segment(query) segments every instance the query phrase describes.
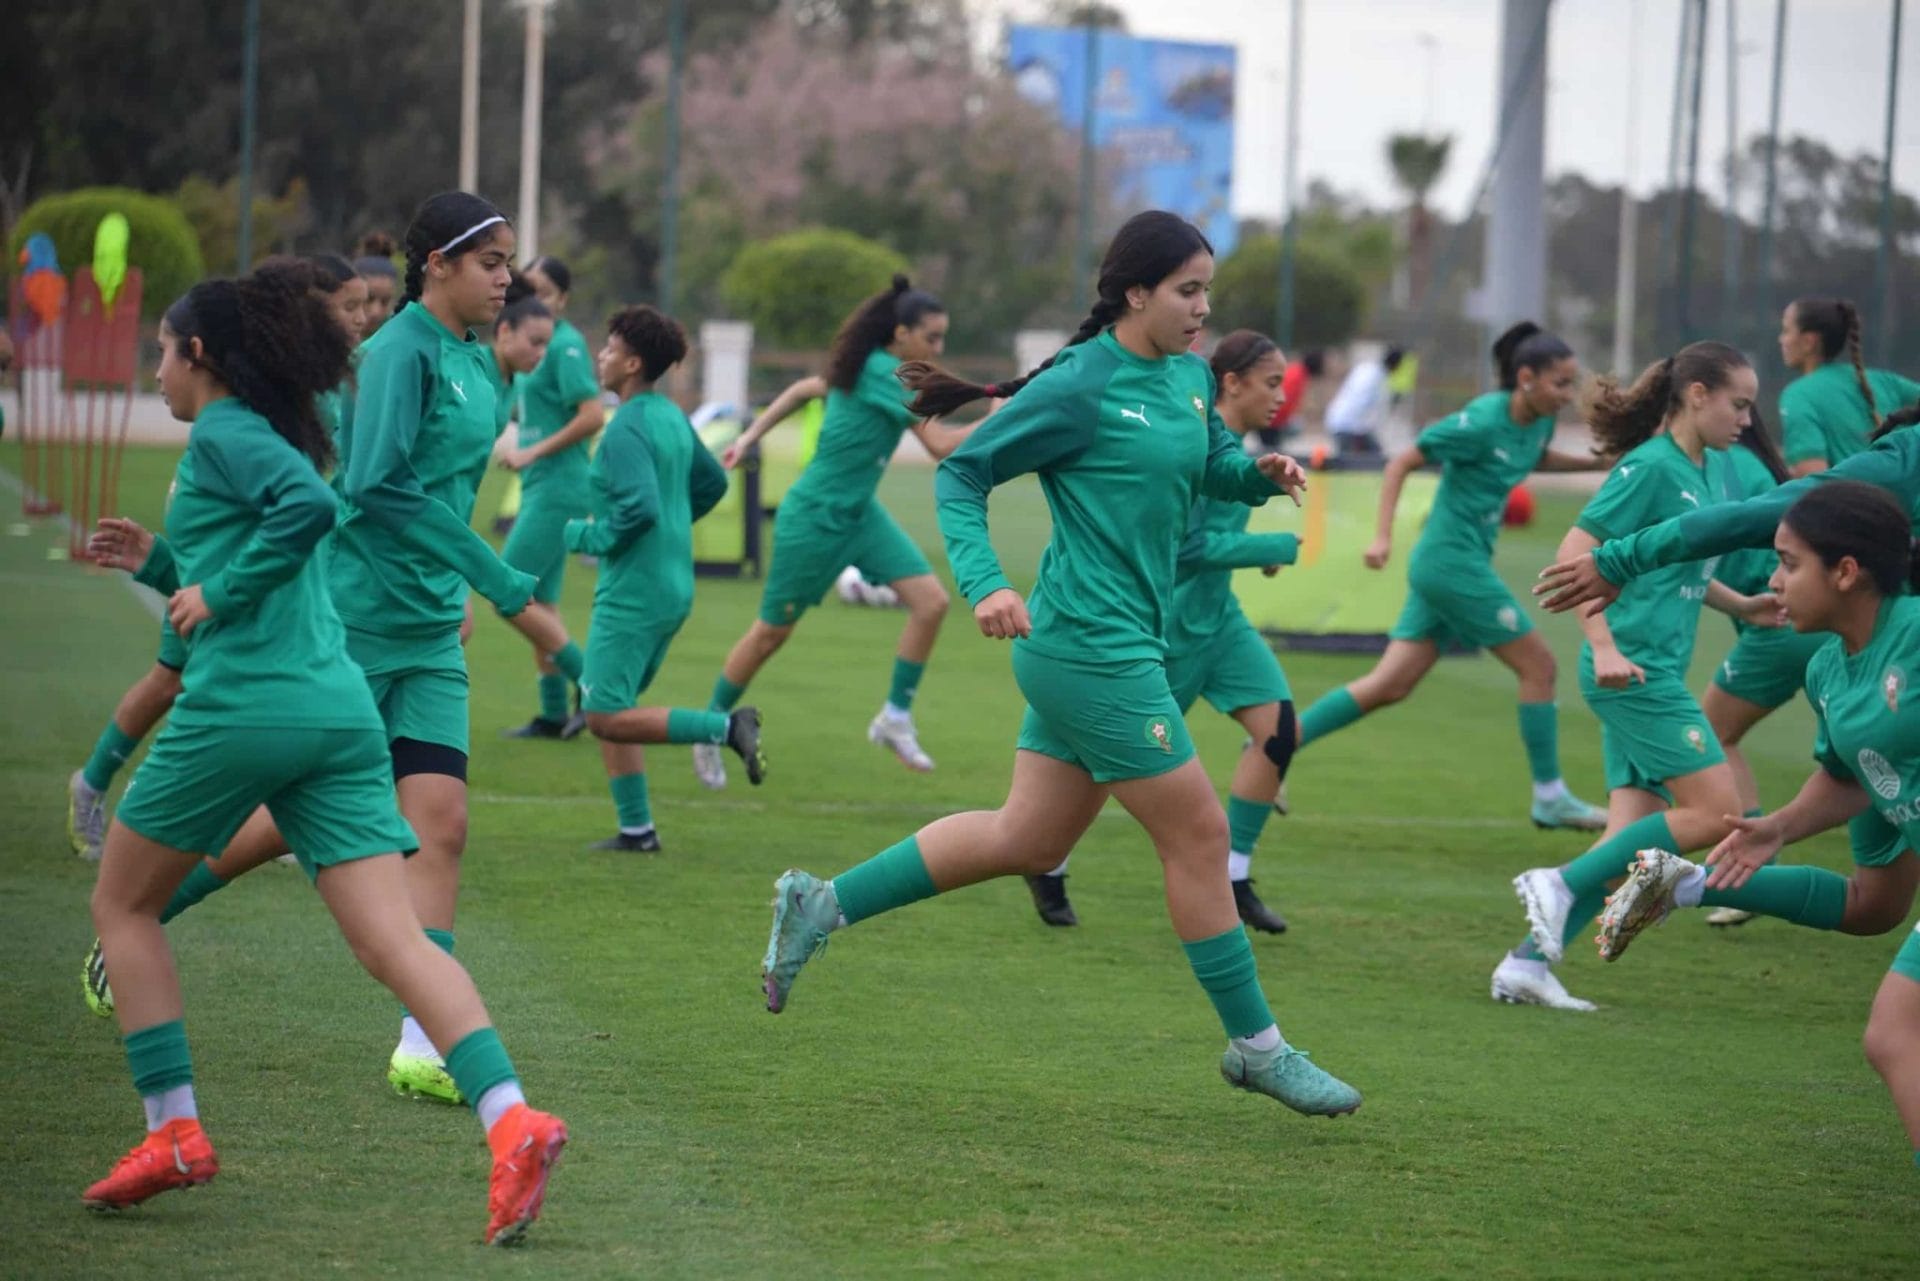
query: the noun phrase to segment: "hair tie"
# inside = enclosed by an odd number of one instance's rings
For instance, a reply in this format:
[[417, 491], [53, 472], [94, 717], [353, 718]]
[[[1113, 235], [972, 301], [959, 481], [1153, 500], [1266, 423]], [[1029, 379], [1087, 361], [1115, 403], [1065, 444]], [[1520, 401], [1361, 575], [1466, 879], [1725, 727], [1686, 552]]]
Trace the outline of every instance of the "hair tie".
[[480, 232], [492, 226], [506, 221], [503, 215], [495, 214], [470, 227], [465, 231], [434, 251], [445, 255]]
[[987, 398], [993, 399], [997, 399], [1001, 398], [1001, 388], [999, 384], [995, 383], [986, 384], [982, 389]]

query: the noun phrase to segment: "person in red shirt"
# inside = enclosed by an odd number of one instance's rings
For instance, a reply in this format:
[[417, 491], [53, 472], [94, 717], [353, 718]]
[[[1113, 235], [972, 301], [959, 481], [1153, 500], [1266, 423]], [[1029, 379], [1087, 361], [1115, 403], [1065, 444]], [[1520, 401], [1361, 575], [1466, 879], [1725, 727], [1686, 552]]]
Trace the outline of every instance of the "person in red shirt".
[[1285, 436], [1290, 433], [1292, 420], [1303, 404], [1309, 383], [1324, 374], [1324, 354], [1315, 348], [1306, 352], [1287, 364], [1283, 374], [1281, 403], [1266, 427], [1259, 431], [1262, 447], [1269, 450], [1277, 447]]

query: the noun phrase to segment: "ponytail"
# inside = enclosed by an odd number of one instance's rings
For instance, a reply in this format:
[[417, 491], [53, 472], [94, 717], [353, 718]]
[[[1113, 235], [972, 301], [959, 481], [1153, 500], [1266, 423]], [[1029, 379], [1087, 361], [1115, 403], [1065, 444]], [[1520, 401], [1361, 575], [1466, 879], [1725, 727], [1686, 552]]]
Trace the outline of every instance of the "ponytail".
[[1858, 387], [1864, 399], [1869, 419], [1873, 427], [1873, 436], [1877, 438], [1881, 424], [1874, 393], [1863, 358], [1861, 321], [1856, 307], [1851, 302], [1842, 300], [1839, 304], [1846, 323], [1846, 347]]
[[1778, 447], [1774, 442], [1759, 409], [1756, 404], [1749, 411], [1750, 421], [1748, 426], [1740, 431], [1735, 443], [1746, 448], [1757, 457], [1778, 484], [1786, 484], [1791, 478], [1791, 473]]
[[938, 298], [927, 291], [913, 289], [906, 274], [895, 274], [889, 288], [869, 297], [844, 321], [834, 340], [829, 354], [826, 379], [829, 386], [844, 391], [853, 390], [867, 361], [873, 352], [891, 344], [898, 326], [913, 327], [929, 314], [944, 314], [945, 308]]
[[1689, 344], [1674, 355], [1647, 367], [1631, 385], [1623, 388], [1615, 377], [1601, 377], [1587, 398], [1586, 413], [1600, 455], [1618, 458], [1654, 436], [1679, 402], [1681, 390], [1698, 382], [1712, 391], [1726, 385], [1733, 370], [1750, 367], [1742, 353], [1724, 343], [1708, 341]]
[[1802, 297], [1790, 303], [1794, 328], [1819, 336], [1824, 361], [1836, 360], [1845, 352], [1853, 368], [1858, 386], [1864, 398], [1869, 417], [1877, 431], [1880, 421], [1873, 390], [1868, 378], [1862, 352], [1862, 323], [1857, 307], [1850, 300], [1838, 298]]
[[[1085, 343], [1116, 323], [1125, 312], [1127, 289], [1157, 286], [1198, 253], [1213, 254], [1213, 246], [1196, 226], [1172, 213], [1152, 209], [1132, 216], [1116, 233], [1103, 258], [1096, 288], [1096, 303], [1065, 346], [1070, 347]], [[1058, 360], [1058, 353], [1024, 376], [1003, 384], [976, 384], [957, 377], [928, 362], [907, 362], [896, 373], [901, 382], [917, 394], [908, 408], [924, 417], [939, 417], [979, 398], [1008, 399]]]
[[1872, 441], [1878, 441], [1897, 429], [1920, 424], [1920, 400], [1888, 414], [1872, 437]]
[[458, 257], [486, 242], [483, 233], [508, 220], [497, 208], [479, 196], [453, 190], [432, 196], [417, 209], [405, 235], [405, 265], [402, 303], [421, 300], [424, 288], [426, 266], [430, 256], [437, 252], [450, 259]]
[[1501, 391], [1517, 391], [1519, 371], [1524, 368], [1539, 372], [1575, 355], [1572, 348], [1560, 338], [1530, 321], [1520, 321], [1507, 330], [1493, 343], [1491, 353]]

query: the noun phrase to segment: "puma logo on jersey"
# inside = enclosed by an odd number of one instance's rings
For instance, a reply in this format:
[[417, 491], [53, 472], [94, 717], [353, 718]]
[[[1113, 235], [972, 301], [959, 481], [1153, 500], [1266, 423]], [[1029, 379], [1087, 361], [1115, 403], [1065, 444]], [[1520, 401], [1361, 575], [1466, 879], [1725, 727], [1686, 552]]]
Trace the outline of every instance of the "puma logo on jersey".
[[1496, 446], [1492, 451], [1494, 456], [1499, 460], [1503, 462], [1511, 462], [1510, 456], [1504, 448]]
[[467, 397], [461, 382], [457, 380], [450, 380], [450, 387], [462, 403], [466, 403]]
[[1130, 410], [1123, 408], [1119, 412], [1119, 416], [1123, 419], [1133, 419], [1139, 421], [1143, 426], [1152, 427], [1144, 411], [1144, 403], [1138, 409]]
[[1700, 501], [1691, 491], [1683, 489], [1679, 491], [1679, 497], [1697, 508], [1701, 506]]

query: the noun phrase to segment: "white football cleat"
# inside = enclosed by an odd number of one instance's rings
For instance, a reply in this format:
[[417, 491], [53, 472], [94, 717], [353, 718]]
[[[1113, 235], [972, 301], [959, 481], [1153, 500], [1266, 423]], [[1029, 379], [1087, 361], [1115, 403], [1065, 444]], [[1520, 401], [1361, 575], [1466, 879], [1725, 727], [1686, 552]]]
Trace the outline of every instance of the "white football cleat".
[[1515, 893], [1526, 912], [1530, 933], [1535, 946], [1552, 964], [1563, 958], [1563, 937], [1574, 896], [1557, 868], [1535, 868], [1516, 876], [1512, 882]]
[[868, 733], [870, 742], [887, 747], [909, 768], [918, 772], [930, 772], [934, 767], [934, 762], [918, 743], [914, 725], [910, 717], [891, 715], [884, 710], [870, 722]]
[[1698, 870], [1693, 863], [1660, 848], [1639, 851], [1622, 886], [1609, 896], [1600, 918], [1600, 933], [1596, 941], [1602, 960], [1615, 961], [1641, 931], [1664, 920], [1674, 906], [1674, 889], [1688, 874]]
[[720, 745], [709, 743], [697, 743], [692, 746], [692, 760], [697, 779], [706, 788], [716, 790], [724, 788], [727, 783], [727, 775]]
[[1706, 914], [1705, 920], [1708, 925], [1719, 928], [1737, 927], [1756, 919], [1758, 914], [1741, 909], [1730, 907], [1718, 907]]
[[1545, 962], [1524, 960], [1509, 954], [1501, 960], [1491, 977], [1491, 996], [1497, 1002], [1520, 1005], [1527, 1004], [1572, 1011], [1589, 1012], [1597, 1009], [1595, 1003], [1570, 995]]

